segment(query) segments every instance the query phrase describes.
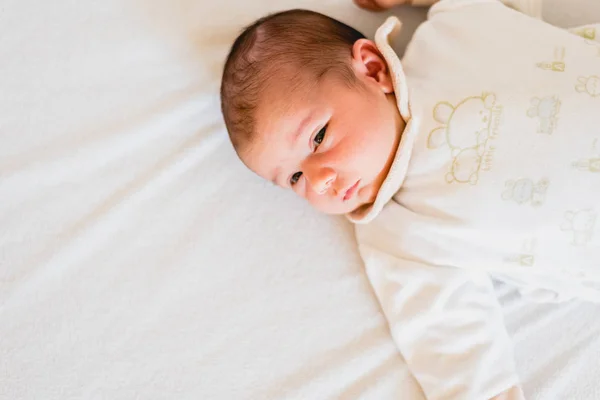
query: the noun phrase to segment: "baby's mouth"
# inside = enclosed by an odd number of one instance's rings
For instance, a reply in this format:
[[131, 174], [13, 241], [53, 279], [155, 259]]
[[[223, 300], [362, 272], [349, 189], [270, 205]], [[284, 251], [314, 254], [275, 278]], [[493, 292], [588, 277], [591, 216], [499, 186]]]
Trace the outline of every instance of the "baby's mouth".
[[356, 183], [346, 190], [345, 195], [344, 193], [343, 201], [346, 201], [352, 198], [356, 192], [358, 188], [359, 182], [360, 184], [360, 178]]

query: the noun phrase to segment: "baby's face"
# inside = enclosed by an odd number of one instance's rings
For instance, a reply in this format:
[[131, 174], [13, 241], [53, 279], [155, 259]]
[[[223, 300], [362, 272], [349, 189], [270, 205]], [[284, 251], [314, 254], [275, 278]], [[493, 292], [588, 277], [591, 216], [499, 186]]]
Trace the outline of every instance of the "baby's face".
[[305, 199], [318, 210], [330, 214], [344, 214], [373, 202], [394, 158], [403, 124], [397, 108], [389, 76], [371, 77], [367, 68], [364, 74], [356, 73], [364, 87], [350, 87], [339, 79], [326, 75], [318, 85], [302, 85], [298, 90], [286, 91], [285, 81], [257, 111], [257, 140], [242, 156], [247, 165], [262, 177], [294, 192]]

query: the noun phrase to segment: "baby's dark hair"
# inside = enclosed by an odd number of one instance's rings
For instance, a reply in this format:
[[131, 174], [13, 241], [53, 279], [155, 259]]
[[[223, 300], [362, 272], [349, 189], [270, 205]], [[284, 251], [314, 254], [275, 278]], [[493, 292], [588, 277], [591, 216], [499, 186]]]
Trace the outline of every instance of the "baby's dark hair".
[[307, 71], [316, 82], [330, 72], [335, 73], [347, 83], [351, 85], [357, 80], [350, 64], [353, 44], [358, 40], [366, 36], [344, 23], [319, 13], [300, 9], [275, 13], [262, 18], [245, 28], [235, 41], [226, 60], [221, 85], [221, 107], [225, 122], [232, 144], [238, 153], [248, 144], [252, 143], [256, 127], [255, 113], [262, 94], [272, 81], [268, 79], [279, 72], [279, 78], [286, 78], [287, 90], [301, 83], [297, 73], [291, 76], [281, 76], [281, 71]]

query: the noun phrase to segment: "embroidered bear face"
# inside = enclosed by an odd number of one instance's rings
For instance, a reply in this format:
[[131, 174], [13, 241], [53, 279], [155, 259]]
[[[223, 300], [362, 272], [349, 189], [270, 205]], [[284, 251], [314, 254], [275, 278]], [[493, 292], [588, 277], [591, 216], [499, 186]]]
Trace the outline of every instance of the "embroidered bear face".
[[441, 102], [436, 105], [433, 112], [434, 119], [442, 125], [432, 130], [429, 135], [427, 144], [430, 149], [446, 146], [450, 148], [454, 155], [464, 149], [476, 147], [486, 142], [490, 134], [490, 128], [492, 120], [492, 113], [495, 102], [495, 95], [491, 94], [484, 94], [481, 96], [469, 97], [454, 106], [447, 102]]

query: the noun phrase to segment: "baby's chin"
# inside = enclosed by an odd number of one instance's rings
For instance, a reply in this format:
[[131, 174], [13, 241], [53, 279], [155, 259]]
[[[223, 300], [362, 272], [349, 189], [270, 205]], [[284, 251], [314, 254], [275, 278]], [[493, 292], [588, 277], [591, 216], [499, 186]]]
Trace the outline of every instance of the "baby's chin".
[[325, 214], [332, 215], [346, 215], [351, 213], [361, 207], [359, 206], [355, 206], [351, 207], [341, 207], [337, 209], [330, 211], [325, 211], [324, 210]]
[[314, 207], [319, 211], [326, 214], [331, 215], [345, 215], [350, 214], [359, 209], [369, 205], [370, 203], [363, 201], [358, 201], [358, 199], [353, 201], [343, 202], [339, 202], [341, 203], [334, 206], [328, 207], [325, 209], [321, 209], [318, 207]]
[[361, 206], [354, 201], [342, 202], [340, 201], [339, 203], [322, 205], [315, 204], [311, 204], [312, 207], [319, 212], [329, 215], [342, 215], [350, 213]]
[[337, 204], [329, 210], [319, 210], [325, 213], [331, 215], [347, 215], [364, 208], [370, 206], [375, 200], [376, 196], [376, 192], [373, 191], [372, 185], [361, 188], [358, 192], [357, 195], [354, 199], [346, 202], [341, 202], [338, 206]]

